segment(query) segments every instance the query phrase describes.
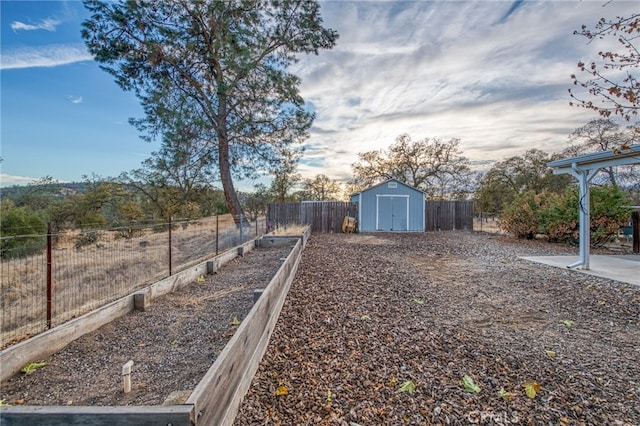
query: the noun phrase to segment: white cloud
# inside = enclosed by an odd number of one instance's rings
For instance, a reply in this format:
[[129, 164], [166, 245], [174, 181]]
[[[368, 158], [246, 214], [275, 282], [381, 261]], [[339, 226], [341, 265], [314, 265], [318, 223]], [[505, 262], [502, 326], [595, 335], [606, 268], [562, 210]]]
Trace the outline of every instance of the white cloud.
[[11, 175], [3, 173], [0, 173], [0, 187], [6, 187], [16, 185], [26, 185], [32, 183], [37, 180], [37, 178]]
[[322, 172], [333, 178], [349, 176], [358, 152], [386, 148], [399, 134], [407, 132], [415, 139], [427, 137], [460, 138], [464, 154], [473, 161], [484, 162], [521, 154], [534, 147], [553, 152], [564, 148], [569, 133], [597, 116], [592, 112], [569, 106], [568, 88], [572, 86], [570, 76], [579, 60], [598, 51], [598, 47], [573, 34], [582, 24], [593, 25], [603, 16], [628, 15], [634, 8], [629, 2], [614, 2], [603, 9], [601, 2], [523, 2], [512, 9], [512, 2], [322, 2], [323, 25], [338, 30], [340, 37], [334, 50], [303, 58], [293, 71], [302, 78], [301, 94], [312, 105], [317, 115], [308, 144], [314, 150], [307, 150], [300, 170], [306, 178]]
[[79, 104], [83, 102], [83, 98], [82, 96], [76, 97], [73, 96], [69, 96], [69, 98], [70, 102], [75, 104]]
[[73, 45], [50, 45], [31, 48], [11, 49], [4, 51], [0, 60], [0, 69], [4, 70], [9, 69], [14, 69], [40, 67], [53, 67], [78, 62], [94, 60], [92, 56], [83, 44], [75, 44]]
[[61, 21], [49, 18], [41, 20], [38, 24], [27, 24], [19, 21], [15, 21], [11, 23], [11, 29], [15, 31], [23, 30], [26, 31], [42, 30], [51, 31], [51, 32], [56, 31], [56, 27], [61, 23]]

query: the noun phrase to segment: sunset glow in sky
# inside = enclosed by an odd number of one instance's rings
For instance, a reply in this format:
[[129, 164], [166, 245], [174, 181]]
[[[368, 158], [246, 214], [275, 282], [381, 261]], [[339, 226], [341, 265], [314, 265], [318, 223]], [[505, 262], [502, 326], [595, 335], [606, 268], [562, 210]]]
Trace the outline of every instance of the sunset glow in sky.
[[[302, 78], [301, 94], [317, 115], [299, 170], [306, 178], [322, 173], [333, 179], [346, 180], [351, 176], [351, 164], [357, 160], [357, 153], [389, 146], [400, 133], [409, 133], [414, 140], [427, 137], [460, 138], [462, 151], [478, 169], [535, 147], [553, 153], [567, 147], [567, 137], [572, 131], [598, 116], [593, 112], [569, 106], [570, 75], [577, 71], [577, 61], [590, 61], [604, 45], [573, 34], [583, 23], [591, 27], [602, 17], [624, 16], [638, 10], [638, 3], [629, 1], [376, 1], [322, 1], [324, 24], [341, 34], [335, 49], [302, 58], [292, 71]], [[80, 36], [81, 22], [89, 16], [80, 1], [1, 1], [1, 11], [1, 185], [25, 184], [47, 175], [62, 181], [80, 181], [82, 175], [114, 176], [137, 167], [159, 145], [143, 142], [127, 119], [141, 116], [142, 111], [134, 94], [122, 91], [108, 74], [100, 69], [87, 51]]]

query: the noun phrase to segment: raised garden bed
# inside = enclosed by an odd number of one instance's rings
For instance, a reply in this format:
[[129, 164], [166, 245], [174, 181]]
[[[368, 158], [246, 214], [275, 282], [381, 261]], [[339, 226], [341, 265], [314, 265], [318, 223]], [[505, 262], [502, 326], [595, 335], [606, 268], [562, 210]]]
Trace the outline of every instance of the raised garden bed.
[[[1, 384], [0, 398], [12, 407], [3, 407], [0, 416], [3, 424], [60, 424], [89, 421], [93, 424], [114, 424], [124, 422], [131, 424], [210, 424], [210, 418], [219, 418], [228, 423], [232, 420], [240, 398], [233, 395], [242, 388], [241, 380], [247, 374], [251, 377], [268, 339], [298, 263], [303, 241], [299, 238], [290, 238], [275, 245], [254, 244], [258, 247], [241, 246], [233, 255], [244, 254], [220, 268], [217, 259], [197, 267], [199, 271], [216, 271], [214, 275], [200, 274], [193, 277], [190, 284], [154, 300], [141, 311], [135, 311], [120, 317], [66, 345], [62, 350], [43, 359], [48, 364], [28, 374], [18, 373]], [[212, 389], [220, 375], [234, 385], [233, 389], [224, 389], [225, 394], [234, 396], [223, 405], [218, 398], [214, 408], [208, 399], [219, 391]], [[131, 392], [125, 393], [123, 387], [122, 366], [132, 359]], [[255, 305], [255, 289], [264, 289], [264, 293]], [[157, 289], [146, 291], [148, 299]]]

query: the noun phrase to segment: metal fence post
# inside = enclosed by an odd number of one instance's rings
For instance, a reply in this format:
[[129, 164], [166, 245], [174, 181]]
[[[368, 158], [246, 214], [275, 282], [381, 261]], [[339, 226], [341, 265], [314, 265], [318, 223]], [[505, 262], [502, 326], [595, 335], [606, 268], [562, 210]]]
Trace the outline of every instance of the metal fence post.
[[218, 255], [219, 251], [219, 215], [216, 215], [216, 255]]
[[168, 252], [169, 272], [169, 276], [173, 275], [172, 274], [172, 216], [170, 216], [168, 222], [168, 227], [169, 225], [168, 231], [168, 235], [169, 243]]
[[637, 254], [640, 253], [640, 214], [637, 210], [632, 213], [632, 227], [633, 249], [633, 253]]
[[51, 224], [49, 221], [47, 228], [47, 269], [46, 273], [47, 287], [47, 328], [51, 330], [52, 324], [52, 301], [53, 291], [52, 286], [53, 282], [52, 275], [52, 241]]

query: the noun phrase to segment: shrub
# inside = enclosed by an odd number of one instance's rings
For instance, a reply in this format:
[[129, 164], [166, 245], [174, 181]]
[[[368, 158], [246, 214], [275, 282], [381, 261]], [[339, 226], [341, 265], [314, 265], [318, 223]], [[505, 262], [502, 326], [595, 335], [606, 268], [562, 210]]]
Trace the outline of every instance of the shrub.
[[517, 196], [503, 211], [501, 215], [500, 228], [519, 238], [533, 239], [536, 234], [540, 233], [539, 226], [539, 219], [540, 211], [548, 202], [549, 196], [545, 193], [537, 194], [533, 191], [528, 191]]
[[80, 233], [76, 239], [75, 244], [75, 249], [79, 249], [84, 246], [90, 245], [99, 241], [101, 234], [99, 231], [86, 231]]
[[43, 249], [46, 245], [46, 223], [39, 215], [27, 207], [15, 207], [14, 203], [8, 199], [4, 199], [0, 204], [0, 257], [5, 258], [28, 256]]
[[[600, 246], [608, 242], [628, 219], [629, 211], [621, 206], [629, 204], [629, 200], [617, 187], [609, 186], [591, 187], [590, 211], [591, 246]], [[568, 188], [561, 197], [554, 197], [548, 205], [539, 211], [538, 226], [539, 232], [547, 235], [550, 241], [577, 245], [579, 241], [579, 191], [575, 188]]]

